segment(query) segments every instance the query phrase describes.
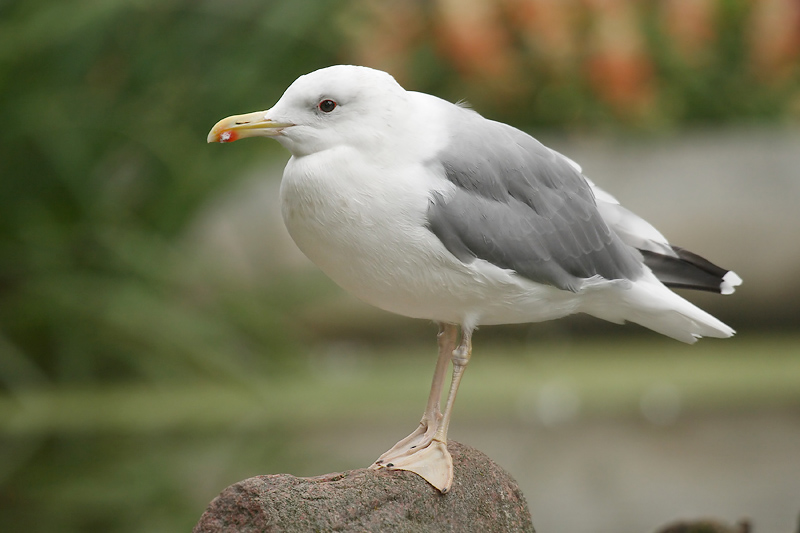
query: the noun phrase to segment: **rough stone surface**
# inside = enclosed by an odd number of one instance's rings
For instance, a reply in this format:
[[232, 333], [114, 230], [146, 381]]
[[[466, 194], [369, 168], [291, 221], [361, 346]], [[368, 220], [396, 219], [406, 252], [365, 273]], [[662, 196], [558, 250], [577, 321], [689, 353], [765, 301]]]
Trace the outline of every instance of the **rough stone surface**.
[[402, 471], [372, 471], [364, 469], [307, 478], [300, 478], [285, 474], [256, 476], [231, 485], [212, 501], [194, 529], [194, 533], [308, 532], [313, 531], [364, 532], [534, 532], [531, 516], [524, 497], [515, 481], [484, 454], [467, 446], [451, 441], [447, 444], [454, 461], [455, 480], [450, 492], [443, 495], [415, 474]]

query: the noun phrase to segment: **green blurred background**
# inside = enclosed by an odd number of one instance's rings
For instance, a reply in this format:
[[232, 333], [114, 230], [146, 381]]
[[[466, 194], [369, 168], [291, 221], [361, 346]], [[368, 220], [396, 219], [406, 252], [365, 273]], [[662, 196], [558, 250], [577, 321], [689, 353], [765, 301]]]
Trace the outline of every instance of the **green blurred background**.
[[[52, 0], [0, 1], [0, 531], [116, 532], [189, 530], [214, 495], [238, 479], [264, 473], [315, 474], [364, 466], [413, 428], [423, 405], [434, 361], [434, 326], [380, 313], [350, 299], [306, 262], [284, 234], [274, 197], [287, 154], [276, 143], [249, 141], [226, 146], [205, 144], [206, 131], [222, 116], [268, 108], [297, 76], [334, 63], [359, 63], [391, 71], [406, 88], [469, 101], [483, 115], [526, 129], [579, 162], [594, 180], [660, 227], [668, 237], [740, 273], [746, 282], [735, 297], [689, 296], [740, 331], [735, 339], [686, 347], [631, 326], [622, 328], [579, 318], [548, 324], [481, 329], [476, 338], [476, 356], [464, 381], [452, 436], [485, 450], [518, 477], [531, 503], [538, 530], [564, 531], [594, 523], [596, 531], [642, 531], [689, 512], [763, 514], [759, 532], [788, 531], [800, 510], [800, 400], [800, 252], [796, 204], [800, 197], [800, 5], [792, 0], [568, 0], [439, 0], [435, 2], [248, 0], [108, 0], [73, 3]], [[629, 495], [652, 489], [641, 480], [576, 473], [572, 484], [546, 478], [548, 458], [567, 441], [595, 443], [562, 459], [573, 466], [588, 456], [609, 467], [601, 446], [619, 449], [684, 437], [685, 452], [656, 451], [641, 464], [661, 461], [664, 473], [705, 461], [693, 436], [707, 427], [721, 427], [709, 454], [749, 433], [764, 438], [705, 475], [721, 477], [702, 494], [720, 493], [739, 464], [769, 455], [783, 461], [742, 475], [787, 478], [735, 497], [681, 499], [691, 478], [646, 501], [631, 501]], [[643, 479], [661, 487], [670, 484], [643, 466]], [[578, 502], [584, 514], [564, 516]]]

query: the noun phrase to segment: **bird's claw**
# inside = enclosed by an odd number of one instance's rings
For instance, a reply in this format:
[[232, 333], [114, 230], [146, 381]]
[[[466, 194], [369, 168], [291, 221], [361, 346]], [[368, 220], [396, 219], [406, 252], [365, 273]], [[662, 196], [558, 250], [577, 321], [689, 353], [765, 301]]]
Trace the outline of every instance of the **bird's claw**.
[[370, 469], [376, 470], [384, 468], [391, 470], [404, 470], [416, 473], [442, 493], [446, 493], [450, 490], [453, 480], [453, 465], [452, 458], [447, 448], [446, 443], [434, 438], [424, 445], [415, 445], [402, 451], [398, 450], [389, 457], [390, 452], [394, 451], [397, 445], [371, 465]]

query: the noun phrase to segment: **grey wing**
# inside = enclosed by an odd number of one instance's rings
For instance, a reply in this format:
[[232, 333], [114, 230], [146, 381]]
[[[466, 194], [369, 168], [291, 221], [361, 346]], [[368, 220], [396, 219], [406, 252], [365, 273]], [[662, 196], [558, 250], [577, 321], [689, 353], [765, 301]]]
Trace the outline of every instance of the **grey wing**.
[[573, 291], [579, 288], [583, 279], [598, 275], [608, 279], [637, 279], [642, 272], [642, 257], [636, 250], [624, 244], [605, 222], [598, 211], [592, 190], [578, 170], [565, 158], [547, 148], [530, 136], [510, 126], [480, 118], [479, 127], [461, 129], [455, 133], [449, 148], [441, 152], [431, 164], [440, 165], [446, 176], [456, 187], [453, 195], [433, 194], [428, 211], [428, 227], [456, 257], [467, 263], [480, 258], [534, 281]]

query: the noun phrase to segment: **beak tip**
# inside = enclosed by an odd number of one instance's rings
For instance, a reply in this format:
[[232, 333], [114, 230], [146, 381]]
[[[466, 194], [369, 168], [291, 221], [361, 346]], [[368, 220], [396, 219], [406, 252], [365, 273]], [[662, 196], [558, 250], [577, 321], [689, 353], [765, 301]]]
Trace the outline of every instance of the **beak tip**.
[[208, 134], [207, 139], [207, 143], [225, 143], [232, 142], [238, 139], [238, 136], [235, 131], [231, 130], [219, 130], [215, 128]]

